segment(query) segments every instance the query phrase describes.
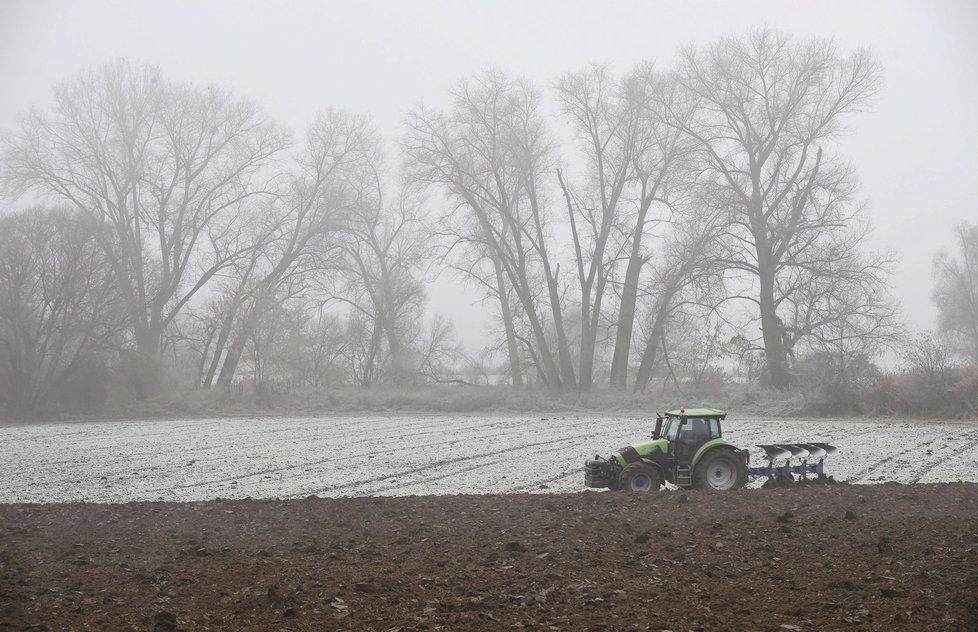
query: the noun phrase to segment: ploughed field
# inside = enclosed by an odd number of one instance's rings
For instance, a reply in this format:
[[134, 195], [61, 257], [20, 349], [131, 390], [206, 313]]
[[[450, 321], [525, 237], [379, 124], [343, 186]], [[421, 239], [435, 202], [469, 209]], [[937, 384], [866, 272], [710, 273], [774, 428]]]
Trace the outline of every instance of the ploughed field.
[[188, 503], [0, 505], [0, 631], [151, 630], [158, 632], [181, 630], [371, 630], [375, 631], [462, 630], [755, 630], [764, 632], [850, 630], [963, 632], [978, 630], [978, 484], [840, 485], [709, 492], [530, 494], [276, 500], [230, 500]]
[[[0, 427], [0, 503], [167, 501], [193, 501], [220, 498], [273, 498], [540, 492], [573, 492], [583, 489], [583, 461], [597, 453], [603, 456], [631, 442], [649, 436], [654, 422], [636, 417], [542, 416], [490, 416], [484, 415], [365, 416], [86, 422]], [[755, 444], [817, 441], [837, 445], [842, 453], [826, 460], [828, 472], [837, 480], [856, 483], [978, 481], [978, 423], [802, 419], [780, 420], [738, 419], [734, 414], [723, 423], [724, 437], [740, 447], [753, 448], [755, 464], [763, 453]]]

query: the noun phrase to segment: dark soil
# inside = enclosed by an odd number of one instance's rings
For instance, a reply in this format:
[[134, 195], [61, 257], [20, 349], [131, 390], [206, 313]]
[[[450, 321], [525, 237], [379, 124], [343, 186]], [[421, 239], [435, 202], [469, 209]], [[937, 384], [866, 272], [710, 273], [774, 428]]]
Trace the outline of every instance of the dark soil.
[[0, 631], [43, 630], [529, 630], [978, 630], [978, 484], [835, 486], [711, 493], [533, 495], [234, 501], [182, 504], [0, 506]]

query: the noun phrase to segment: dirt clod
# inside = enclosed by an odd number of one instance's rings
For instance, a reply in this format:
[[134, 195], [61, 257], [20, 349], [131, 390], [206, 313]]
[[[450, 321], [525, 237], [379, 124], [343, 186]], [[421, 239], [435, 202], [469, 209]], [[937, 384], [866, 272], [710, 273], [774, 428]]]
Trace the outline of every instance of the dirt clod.
[[177, 622], [178, 623], [176, 615], [169, 611], [164, 610], [156, 613], [153, 618], [154, 624], [154, 630], [158, 632], [166, 632], [178, 630]]
[[885, 536], [879, 536], [877, 543], [877, 549], [880, 554], [892, 553], [893, 547], [889, 537]]

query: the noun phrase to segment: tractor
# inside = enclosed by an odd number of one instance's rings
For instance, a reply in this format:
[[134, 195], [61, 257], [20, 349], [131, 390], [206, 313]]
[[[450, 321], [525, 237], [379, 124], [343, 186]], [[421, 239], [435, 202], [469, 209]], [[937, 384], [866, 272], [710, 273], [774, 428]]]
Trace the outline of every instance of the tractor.
[[752, 477], [766, 477], [765, 486], [784, 486], [798, 479], [831, 482], [824, 474], [824, 458], [839, 451], [833, 446], [822, 443], [795, 443], [759, 445], [765, 454], [766, 464], [751, 467], [749, 451], [728, 443], [722, 436], [722, 424], [727, 414], [723, 410], [679, 408], [657, 416], [654, 432], [649, 440], [641, 441], [622, 448], [607, 458], [597, 456], [585, 462], [585, 487], [640, 492], [657, 491], [666, 481], [681, 488], [727, 490], [743, 487]]

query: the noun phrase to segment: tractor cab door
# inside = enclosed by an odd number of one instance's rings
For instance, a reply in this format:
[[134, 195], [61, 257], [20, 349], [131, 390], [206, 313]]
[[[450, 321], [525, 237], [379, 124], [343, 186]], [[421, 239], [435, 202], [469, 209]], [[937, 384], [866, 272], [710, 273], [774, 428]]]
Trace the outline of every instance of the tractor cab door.
[[697, 418], [685, 418], [679, 427], [675, 445], [675, 456], [679, 464], [689, 464], [696, 452], [703, 444], [712, 439], [720, 436], [719, 424], [717, 419], [696, 417]]

